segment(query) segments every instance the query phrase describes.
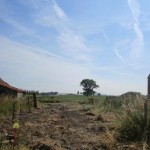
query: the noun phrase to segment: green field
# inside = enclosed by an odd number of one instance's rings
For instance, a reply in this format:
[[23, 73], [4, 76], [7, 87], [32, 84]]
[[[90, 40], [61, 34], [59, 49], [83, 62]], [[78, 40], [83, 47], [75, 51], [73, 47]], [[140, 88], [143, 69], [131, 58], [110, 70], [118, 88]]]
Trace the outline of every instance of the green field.
[[106, 97], [104, 96], [90, 96], [86, 97], [88, 96], [78, 95], [67, 95], [53, 96], [43, 96], [39, 95], [38, 97], [37, 95], [37, 99], [41, 102], [50, 102], [54, 101], [55, 103], [55, 101], [64, 102], [77, 102], [86, 101], [90, 99], [99, 100], [105, 100]]

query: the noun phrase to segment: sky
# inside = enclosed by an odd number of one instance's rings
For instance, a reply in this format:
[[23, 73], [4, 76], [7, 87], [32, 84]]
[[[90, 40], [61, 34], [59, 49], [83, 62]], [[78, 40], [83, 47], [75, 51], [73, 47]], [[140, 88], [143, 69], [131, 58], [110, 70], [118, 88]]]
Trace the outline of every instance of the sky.
[[102, 94], [119, 95], [129, 91], [141, 92], [143, 94], [147, 94], [147, 78], [150, 72], [150, 54], [149, 50], [150, 44], [150, 0], [65, 0], [0, 0], [0, 77], [11, 85], [22, 89], [31, 90], [37, 90], [41, 92], [45, 92], [56, 91], [60, 93], [77, 93], [77, 91], [83, 92], [80, 83], [83, 79], [94, 79], [99, 86], [99, 88], [95, 91]]

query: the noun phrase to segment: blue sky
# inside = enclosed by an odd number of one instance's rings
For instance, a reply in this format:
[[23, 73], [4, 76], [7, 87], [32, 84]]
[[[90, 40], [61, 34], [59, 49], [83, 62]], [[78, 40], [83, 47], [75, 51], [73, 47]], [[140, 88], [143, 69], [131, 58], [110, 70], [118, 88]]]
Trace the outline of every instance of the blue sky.
[[149, 40], [150, 36], [150, 1], [146, 0], [88, 0], [18, 0], [0, 0], [0, 77], [12, 85], [20, 88], [43, 91], [57, 91], [61, 93], [77, 93], [77, 91], [82, 91], [82, 87], [80, 85], [81, 80], [87, 78], [95, 80], [100, 87], [100, 88], [95, 91], [106, 94], [118, 95], [128, 91], [136, 91], [146, 95], [147, 91], [147, 77], [150, 72], [150, 54], [149, 50], [150, 44]]

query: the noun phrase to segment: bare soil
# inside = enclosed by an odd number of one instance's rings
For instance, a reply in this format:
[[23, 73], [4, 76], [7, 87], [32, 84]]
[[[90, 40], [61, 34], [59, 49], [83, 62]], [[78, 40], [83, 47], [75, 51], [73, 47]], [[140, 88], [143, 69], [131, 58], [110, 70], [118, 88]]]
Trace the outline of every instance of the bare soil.
[[[40, 109], [36, 109], [31, 113], [23, 112], [19, 113], [18, 118], [20, 125], [20, 127], [17, 132], [18, 137], [17, 138], [17, 143], [16, 147], [23, 146], [29, 149], [34, 150], [118, 150], [141, 150], [140, 144], [132, 143], [118, 143], [116, 139], [117, 133], [117, 126], [115, 120], [115, 116], [111, 114], [100, 113], [88, 108], [88, 109], [83, 105], [75, 103], [63, 104], [65, 103], [52, 103], [48, 104], [44, 104]], [[4, 132], [11, 133], [12, 131], [12, 124], [11, 117], [7, 119], [1, 119], [0, 126], [0, 130], [4, 135]]]

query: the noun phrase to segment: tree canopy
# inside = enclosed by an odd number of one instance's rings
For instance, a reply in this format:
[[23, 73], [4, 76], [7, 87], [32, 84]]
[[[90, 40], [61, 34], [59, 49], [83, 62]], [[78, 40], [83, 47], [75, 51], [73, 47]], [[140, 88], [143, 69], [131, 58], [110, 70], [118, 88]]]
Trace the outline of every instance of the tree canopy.
[[92, 79], [84, 79], [80, 82], [80, 86], [83, 86], [83, 92], [84, 90], [83, 94], [86, 96], [94, 95], [96, 92], [92, 89], [100, 88], [98, 87], [100, 86], [95, 83], [97, 82]]

